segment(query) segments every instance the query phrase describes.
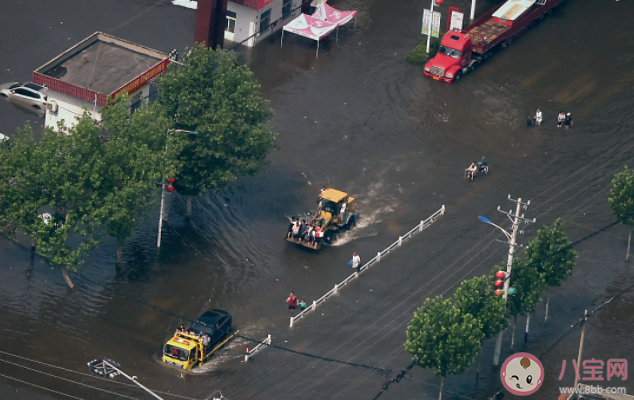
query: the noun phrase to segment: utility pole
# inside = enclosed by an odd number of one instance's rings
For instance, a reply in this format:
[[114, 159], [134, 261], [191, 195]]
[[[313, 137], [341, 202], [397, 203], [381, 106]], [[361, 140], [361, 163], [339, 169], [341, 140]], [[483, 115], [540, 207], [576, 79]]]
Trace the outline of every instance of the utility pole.
[[[511, 212], [502, 211], [498, 205], [498, 210], [507, 216], [512, 222], [512, 235], [500, 228], [505, 234], [509, 240], [509, 251], [507, 261], [507, 266], [506, 275], [504, 283], [503, 297], [505, 304], [505, 309], [507, 303], [510, 280], [512, 269], [513, 257], [516, 245], [516, 239], [520, 222], [527, 224], [531, 222], [534, 223], [535, 219], [531, 220], [524, 218], [524, 214], [520, 214], [522, 206], [526, 210], [530, 204], [530, 201], [523, 203], [521, 197], [516, 200], [512, 199], [510, 193], [507, 198], [516, 204], [516, 210], [514, 214]], [[501, 330], [497, 337], [493, 363], [494, 366], [498, 366], [500, 357], [503, 332]]]
[[[586, 324], [588, 320], [589, 317], [588, 310], [585, 310], [584, 315], [584, 317], [580, 320], [581, 332], [580, 344], [579, 347], [577, 363], [577, 369], [579, 369], [581, 364], [582, 354], [585, 334]], [[576, 387], [578, 383], [578, 375], [579, 374], [575, 373], [574, 387]]]

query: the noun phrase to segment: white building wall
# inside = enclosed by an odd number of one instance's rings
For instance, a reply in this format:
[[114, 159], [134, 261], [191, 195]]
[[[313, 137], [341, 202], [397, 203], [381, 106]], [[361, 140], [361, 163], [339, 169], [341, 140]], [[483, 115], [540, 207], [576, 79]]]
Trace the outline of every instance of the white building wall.
[[[283, 0], [274, 0], [258, 11], [229, 1], [227, 8], [230, 11], [236, 13], [236, 25], [234, 35], [225, 31], [225, 38], [234, 42], [241, 42], [258, 32], [260, 24], [261, 15], [268, 10], [271, 10], [270, 19], [270, 24], [279, 21], [282, 15]], [[266, 31], [242, 44], [252, 47], [256, 43], [282, 28], [283, 23], [279, 23]], [[302, 12], [298, 8], [283, 22], [287, 23]], [[293, 0], [292, 10], [301, 6], [301, 0]]]
[[[58, 126], [58, 122], [64, 121], [65, 126], [70, 128], [76, 124], [78, 118], [82, 116], [85, 108], [95, 120], [101, 121], [100, 106], [96, 106], [96, 112], [94, 112], [95, 108], [95, 104], [55, 91], [48, 89], [48, 104], [45, 119], [45, 126], [57, 130]], [[52, 101], [57, 102], [57, 113], [52, 113], [51, 110]]]
[[225, 31], [225, 38], [238, 43], [246, 39], [254, 33], [253, 28], [253, 23], [256, 19], [258, 11], [229, 1], [226, 9], [235, 13], [236, 17], [235, 32], [232, 34]]

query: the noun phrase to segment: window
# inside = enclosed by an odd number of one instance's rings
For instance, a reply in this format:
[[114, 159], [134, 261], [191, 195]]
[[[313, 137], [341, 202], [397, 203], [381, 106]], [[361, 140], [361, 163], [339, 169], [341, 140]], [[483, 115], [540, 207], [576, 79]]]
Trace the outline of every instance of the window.
[[441, 45], [438, 51], [441, 54], [451, 57], [455, 59], [460, 59], [461, 57], [461, 51], [452, 48], [446, 47]]
[[293, 6], [293, 1], [291, 0], [285, 0], [283, 1], [282, 14], [282, 18], [285, 19], [291, 14]]
[[267, 30], [270, 24], [270, 18], [271, 10], [269, 9], [261, 14], [260, 27], [259, 31], [261, 35], [262, 34]]
[[225, 31], [229, 33], [235, 33], [235, 27], [237, 16], [236, 12], [227, 11], [226, 18], [226, 24]]
[[32, 91], [21, 88], [19, 88], [15, 90], [15, 93], [21, 95], [36, 99], [40, 99], [40, 95], [33, 92]]

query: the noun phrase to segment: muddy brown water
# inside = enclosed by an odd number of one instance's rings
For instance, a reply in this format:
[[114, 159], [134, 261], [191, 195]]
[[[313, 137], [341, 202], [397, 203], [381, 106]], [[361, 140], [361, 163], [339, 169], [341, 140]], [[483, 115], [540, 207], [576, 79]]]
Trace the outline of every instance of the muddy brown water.
[[[118, 396], [59, 379], [55, 376], [141, 399], [149, 397], [137, 389], [29, 362], [15, 355], [86, 373], [88, 360], [108, 356], [149, 387], [199, 400], [220, 389], [227, 399], [368, 399], [377, 394], [388, 375], [397, 373], [411, 362], [403, 347], [406, 326], [414, 309], [430, 296], [450, 295], [461, 280], [489, 272], [492, 265], [505, 259], [506, 247], [495, 240], [497, 234], [476, 219], [479, 214], [506, 225], [496, 206], [511, 209], [507, 194], [532, 200], [526, 216], [538, 218], [537, 227], [561, 217], [573, 241], [613, 222], [606, 200], [612, 175], [633, 160], [634, 142], [631, 137], [634, 120], [631, 110], [634, 43], [631, 38], [631, 2], [567, 0], [543, 22], [456, 85], [444, 85], [422, 77], [421, 68], [404, 63], [403, 56], [420, 41], [421, 2], [334, 1], [335, 8], [359, 10], [357, 29], [341, 28], [338, 41], [325, 40], [316, 60], [314, 42], [288, 34], [281, 49], [278, 34], [251, 50], [239, 51], [251, 65], [275, 111], [274, 129], [280, 134], [280, 149], [271, 154], [269, 170], [262, 177], [248, 177], [195, 203], [193, 219], [184, 218], [184, 201], [174, 196], [161, 250], [155, 250], [157, 211], [151, 214], [124, 249], [124, 266], [115, 271], [116, 244], [106, 239], [78, 270], [77, 291], [69, 292], [60, 274], [36, 257], [31, 268], [28, 248], [0, 239], [0, 374], [85, 399], [110, 399]], [[4, 4], [1, 22], [2, 82], [29, 80], [34, 69], [98, 29], [164, 51], [190, 45], [195, 13], [161, 1], [66, 1]], [[518, 319], [514, 350], [510, 350], [510, 332], [504, 337], [503, 358], [522, 349], [541, 356], [584, 313], [633, 283], [631, 264], [625, 263], [628, 229], [617, 225], [578, 244], [578, 268], [563, 287], [551, 290], [550, 320], [544, 325], [544, 303], [540, 304], [532, 321], [528, 345], [523, 344], [524, 317]], [[261, 339], [272, 333], [274, 344], [311, 354], [384, 368], [384, 373], [269, 348], [243, 365], [239, 363], [246, 348], [254, 344], [236, 338], [201, 374], [183, 376], [159, 363], [160, 346], [182, 320], [150, 308], [141, 301], [192, 319], [210, 307], [228, 310], [243, 335]], [[355, 196], [362, 217], [355, 230], [318, 254], [297, 248], [282, 240], [289, 215], [313, 209], [321, 185], [337, 187]], [[284, 300], [291, 289], [310, 303], [350, 273], [347, 263], [354, 250], [367, 260], [444, 204], [448, 214], [290, 330]], [[633, 294], [629, 291], [596, 314], [587, 329], [584, 359], [632, 358]], [[579, 334], [575, 329], [542, 357], [547, 378], [534, 398], [551, 399], [559, 395], [558, 387], [572, 385], [571, 359], [576, 358]], [[488, 341], [483, 348], [479, 384], [475, 384], [476, 367], [445, 382], [445, 398], [486, 398], [501, 387], [497, 371], [490, 369], [494, 342]], [[417, 367], [399, 383], [393, 383], [381, 398], [436, 398], [440, 380]], [[0, 376], [0, 399], [61, 399], [67, 397]], [[0, 132], [11, 135], [30, 118], [3, 102], [0, 108]], [[462, 169], [486, 154], [492, 173], [473, 182], [462, 180]], [[571, 111], [575, 122], [573, 130], [556, 129], [555, 120], [559, 110]], [[524, 119], [538, 107], [545, 113], [543, 126], [527, 128]], [[443, 19], [449, 5], [468, 11], [470, 1], [442, 5]], [[521, 239], [524, 243], [535, 235], [536, 226], [529, 226]], [[631, 379], [602, 384], [634, 388]], [[563, 381], [558, 380], [563, 359], [569, 362]], [[479, 1], [479, 14], [492, 5]]]

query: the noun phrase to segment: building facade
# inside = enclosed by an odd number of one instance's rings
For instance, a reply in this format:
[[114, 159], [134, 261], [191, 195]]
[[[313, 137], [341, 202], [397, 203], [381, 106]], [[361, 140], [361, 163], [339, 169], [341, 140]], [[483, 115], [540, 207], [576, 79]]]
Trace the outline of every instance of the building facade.
[[287, 22], [301, 13], [300, 7], [303, 0], [229, 0], [227, 7], [227, 12], [225, 32], [225, 39], [251, 47], [261, 40], [269, 36], [274, 32], [282, 28], [283, 24]]
[[33, 82], [46, 88], [47, 106], [45, 121], [46, 126], [56, 130], [60, 122], [69, 127], [74, 125], [79, 117], [86, 111], [96, 120], [101, 121], [101, 108], [119, 93], [124, 92], [130, 94], [132, 111], [145, 103], [151, 96], [151, 80], [165, 71], [171, 60], [170, 55], [99, 32], [90, 36], [34, 71]]

